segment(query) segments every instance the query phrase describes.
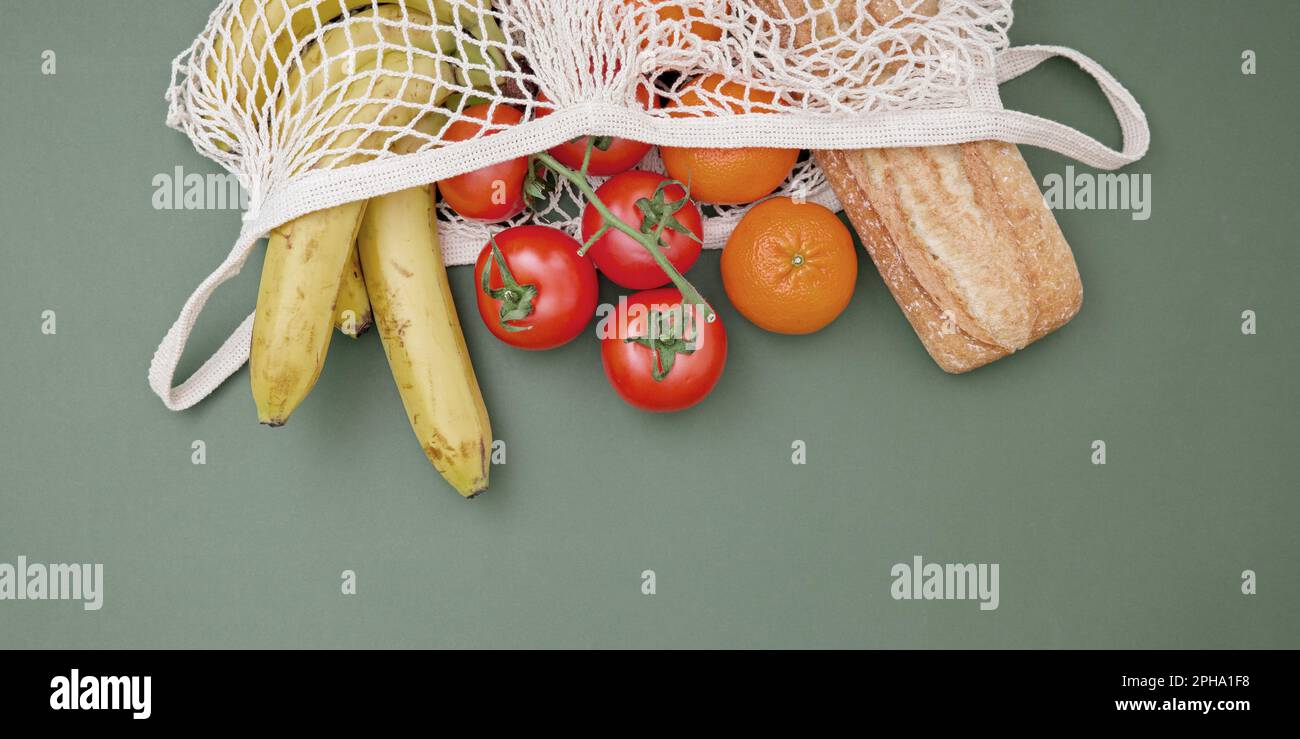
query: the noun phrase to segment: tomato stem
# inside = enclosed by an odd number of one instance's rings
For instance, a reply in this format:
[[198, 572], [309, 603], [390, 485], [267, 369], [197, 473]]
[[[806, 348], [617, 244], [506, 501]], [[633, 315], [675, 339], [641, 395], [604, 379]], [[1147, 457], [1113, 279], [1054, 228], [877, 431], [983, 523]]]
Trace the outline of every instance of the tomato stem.
[[600, 228], [583, 244], [578, 253], [581, 256], [585, 256], [587, 253], [611, 228], [608, 224], [602, 224]]
[[678, 354], [692, 354], [697, 348], [694, 340], [687, 337], [685, 322], [687, 315], [685, 306], [680, 306], [681, 310], [675, 314], [667, 312], [652, 311], [647, 321], [647, 335], [640, 337], [629, 337], [623, 340], [628, 343], [637, 343], [650, 349], [652, 354], [652, 379], [656, 382], [662, 382], [668, 375], [674, 365]]
[[[500, 326], [508, 332], [517, 332], [531, 330], [532, 326], [517, 326], [509, 322], [524, 319], [533, 312], [533, 302], [538, 295], [538, 288], [532, 284], [520, 284], [509, 269], [504, 257], [494, 237], [491, 237], [492, 259], [486, 260], [481, 277], [481, 289], [488, 297], [501, 302], [498, 319]], [[494, 261], [501, 279], [502, 287], [495, 289], [490, 287], [490, 275]]]
[[[642, 245], [681, 293], [683, 301], [703, 307], [706, 321], [713, 322], [717, 315], [692, 284], [681, 275], [659, 247], [659, 241], [667, 219], [671, 214], [662, 215], [653, 234], [645, 233], [616, 216], [597, 195], [595, 190], [584, 175], [565, 166], [547, 152], [534, 154], [535, 159], [549, 169], [573, 184], [600, 214], [604, 222], [602, 231], [612, 228], [618, 230]], [[579, 253], [584, 253], [594, 243], [594, 239]], [[587, 153], [589, 157], [593, 144], [589, 143]]]
[[588, 141], [588, 145], [585, 147], [583, 160], [581, 168], [581, 175], [584, 177], [588, 176], [590, 164], [594, 149], [594, 140], [589, 138]]

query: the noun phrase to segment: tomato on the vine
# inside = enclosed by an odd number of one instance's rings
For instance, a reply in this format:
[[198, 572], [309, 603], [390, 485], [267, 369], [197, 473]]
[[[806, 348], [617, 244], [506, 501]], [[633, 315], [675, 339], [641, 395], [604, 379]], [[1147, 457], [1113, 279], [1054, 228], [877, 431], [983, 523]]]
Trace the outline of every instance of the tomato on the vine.
[[681, 292], [674, 288], [663, 288], [636, 293], [620, 304], [602, 338], [601, 355], [605, 372], [615, 391], [628, 403], [643, 410], [661, 412], [682, 410], [698, 403], [712, 391], [724, 368], [727, 351], [726, 334], [719, 317], [709, 323], [702, 306], [681, 306]]
[[[528, 157], [519, 157], [443, 180], [437, 185], [445, 201], [460, 215], [466, 218], [491, 222], [506, 220], [522, 212], [526, 204], [523, 189], [528, 170]], [[464, 141], [472, 138], [487, 125], [484, 135], [491, 135], [522, 121], [522, 112], [508, 105], [483, 103], [466, 108], [461, 115], [482, 121], [458, 120], [448, 126], [441, 137], [448, 142]]]
[[515, 347], [533, 350], [549, 349], [565, 344], [581, 333], [595, 313], [598, 296], [598, 280], [591, 259], [577, 254], [581, 246], [564, 232], [547, 226], [523, 225], [501, 231], [481, 251], [475, 266], [478, 310], [488, 329], [501, 340]]
[[[660, 249], [678, 273], [685, 273], [698, 259], [702, 248], [703, 226], [700, 211], [682, 186], [658, 174], [640, 170], [633, 170], [614, 176], [595, 191], [597, 196], [617, 218], [648, 233], [660, 230], [658, 224], [663, 223]], [[588, 252], [599, 269], [613, 282], [623, 287], [640, 290], [664, 286], [671, 280], [643, 245], [617, 229], [605, 229], [603, 216], [594, 205], [587, 203], [582, 216], [582, 237], [585, 244], [603, 229], [607, 231], [593, 245]]]
[[[591, 176], [608, 177], [627, 171], [641, 162], [652, 147], [650, 144], [629, 139], [608, 136], [598, 137], [588, 136], [564, 143], [549, 150], [550, 154], [567, 167], [581, 171], [589, 142], [595, 137], [597, 144], [592, 150], [587, 172]], [[635, 92], [637, 101], [648, 110], [656, 108], [656, 96], [652, 94], [649, 83], [642, 79]], [[552, 112], [547, 108], [538, 108], [538, 117], [544, 117]], [[548, 102], [544, 93], [539, 95], [539, 102]]]

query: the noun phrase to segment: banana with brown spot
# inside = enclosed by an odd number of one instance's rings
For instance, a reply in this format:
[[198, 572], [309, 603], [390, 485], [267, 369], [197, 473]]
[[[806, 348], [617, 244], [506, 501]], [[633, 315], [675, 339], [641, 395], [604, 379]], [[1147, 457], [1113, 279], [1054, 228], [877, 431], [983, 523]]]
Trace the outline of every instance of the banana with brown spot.
[[433, 186], [407, 189], [372, 199], [359, 231], [357, 244], [378, 330], [410, 423], [429, 461], [462, 496], [472, 497], [487, 488], [492, 437], [488, 415], [463, 335], [439, 247]]
[[[365, 202], [348, 204], [306, 215], [273, 231], [269, 239], [254, 322], [250, 360], [250, 379], [260, 422], [274, 426], [283, 425], [317, 381], [328, 348], [335, 309], [349, 253], [366, 206]], [[317, 167], [342, 166], [370, 159], [386, 145], [392, 134], [380, 130], [365, 135], [365, 123], [404, 127], [421, 114], [424, 108], [445, 98], [449, 90], [430, 81], [451, 80], [448, 67], [429, 56], [386, 53], [376, 62], [350, 68], [358, 77], [348, 84], [329, 87], [320, 110], [335, 110], [320, 130], [333, 133], [327, 139], [331, 150], [317, 162]], [[330, 44], [330, 34], [343, 32], [341, 26], [328, 32], [320, 43]], [[312, 84], [311, 70], [303, 71], [308, 85]], [[378, 49], [358, 53], [379, 57]], [[408, 78], [412, 71], [424, 79]]]

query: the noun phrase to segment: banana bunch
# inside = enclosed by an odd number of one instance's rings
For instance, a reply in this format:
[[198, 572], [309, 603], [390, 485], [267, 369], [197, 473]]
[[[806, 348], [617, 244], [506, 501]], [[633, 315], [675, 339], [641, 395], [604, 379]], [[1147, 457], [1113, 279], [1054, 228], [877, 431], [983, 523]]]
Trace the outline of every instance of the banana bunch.
[[[281, 426], [317, 383], [334, 327], [354, 338], [376, 323], [411, 426], [431, 463], [463, 496], [472, 497], [487, 487], [492, 436], [486, 410], [460, 326], [438, 243], [434, 184], [310, 213], [273, 230], [269, 237], [254, 320], [250, 364], [251, 385], [260, 423]], [[281, 119], [306, 120], [319, 129], [316, 169], [359, 164], [385, 148], [400, 155], [417, 149], [444, 127], [447, 117], [432, 111], [451, 95], [450, 83], [490, 90], [492, 70], [506, 67], [500, 48], [466, 41], [466, 32], [476, 40], [502, 42], [505, 37], [485, 9], [489, 0], [407, 0], [403, 3], [373, 5], [370, 0], [245, 0], [239, 11], [251, 19], [262, 13], [259, 23], [230, 25], [246, 52], [220, 59], [235, 87], [227, 92], [246, 104], [271, 106]], [[318, 19], [346, 7], [348, 23], [332, 23], [316, 34]], [[409, 127], [421, 134], [389, 143], [392, 128]], [[459, 52], [461, 65], [446, 61]]]
[[[288, 62], [296, 48], [323, 24], [338, 16], [374, 6], [378, 1], [406, 9], [409, 18], [432, 18], [447, 31], [438, 33], [438, 51], [448, 55], [461, 54], [467, 63], [505, 70], [506, 62], [502, 50], [485, 42], [503, 43], [506, 38], [492, 15], [486, 12], [491, 0], [242, 0], [237, 10], [226, 19], [220, 29], [220, 42], [208, 64], [208, 76], [226, 97], [254, 110], [261, 110], [268, 99], [273, 99], [281, 88], [281, 70], [293, 66]], [[474, 69], [465, 72], [471, 85], [476, 87], [490, 82], [486, 71]], [[463, 31], [460, 39], [450, 30], [454, 28]], [[466, 32], [473, 40], [463, 39]]]

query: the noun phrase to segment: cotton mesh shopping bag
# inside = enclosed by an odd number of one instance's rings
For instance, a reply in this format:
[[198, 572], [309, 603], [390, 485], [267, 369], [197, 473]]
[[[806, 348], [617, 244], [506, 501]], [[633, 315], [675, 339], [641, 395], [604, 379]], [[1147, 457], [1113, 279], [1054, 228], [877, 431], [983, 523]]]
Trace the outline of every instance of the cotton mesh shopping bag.
[[[614, 136], [667, 146], [838, 149], [942, 145], [989, 139], [1043, 147], [1100, 169], [1115, 169], [1143, 157], [1150, 139], [1146, 119], [1133, 96], [1095, 61], [1069, 48], [1042, 46], [1010, 47], [1011, 0], [769, 0], [763, 4], [730, 0], [223, 0], [193, 44], [173, 60], [167, 123], [188, 136], [198, 151], [237, 176], [250, 197], [233, 250], [192, 294], [155, 354], [148, 378], [153, 389], [170, 409], [186, 409], [205, 397], [248, 360], [251, 314], [191, 378], [174, 387], [175, 370], [200, 311], [216, 287], [238, 273], [254, 247], [270, 230], [307, 213], [443, 179], [590, 135]], [[1070, 59], [1097, 81], [1120, 123], [1124, 145], [1117, 151], [1064, 124], [1003, 107], [997, 87], [1057, 55]], [[578, 195], [562, 185], [543, 202], [508, 223], [490, 225], [462, 219], [445, 206], [440, 213], [441, 243], [447, 265], [470, 264], [494, 231], [528, 220], [579, 233]], [[510, 106], [524, 113], [522, 123], [503, 129], [482, 128], [468, 141], [445, 142], [441, 135], [473, 105]], [[813, 162], [801, 162], [780, 190], [838, 210], [834, 194]], [[705, 218], [705, 247], [720, 248], [746, 207], [716, 207]], [[712, 74], [764, 94], [726, 97], [694, 83]], [[641, 166], [662, 171], [653, 152]]]

